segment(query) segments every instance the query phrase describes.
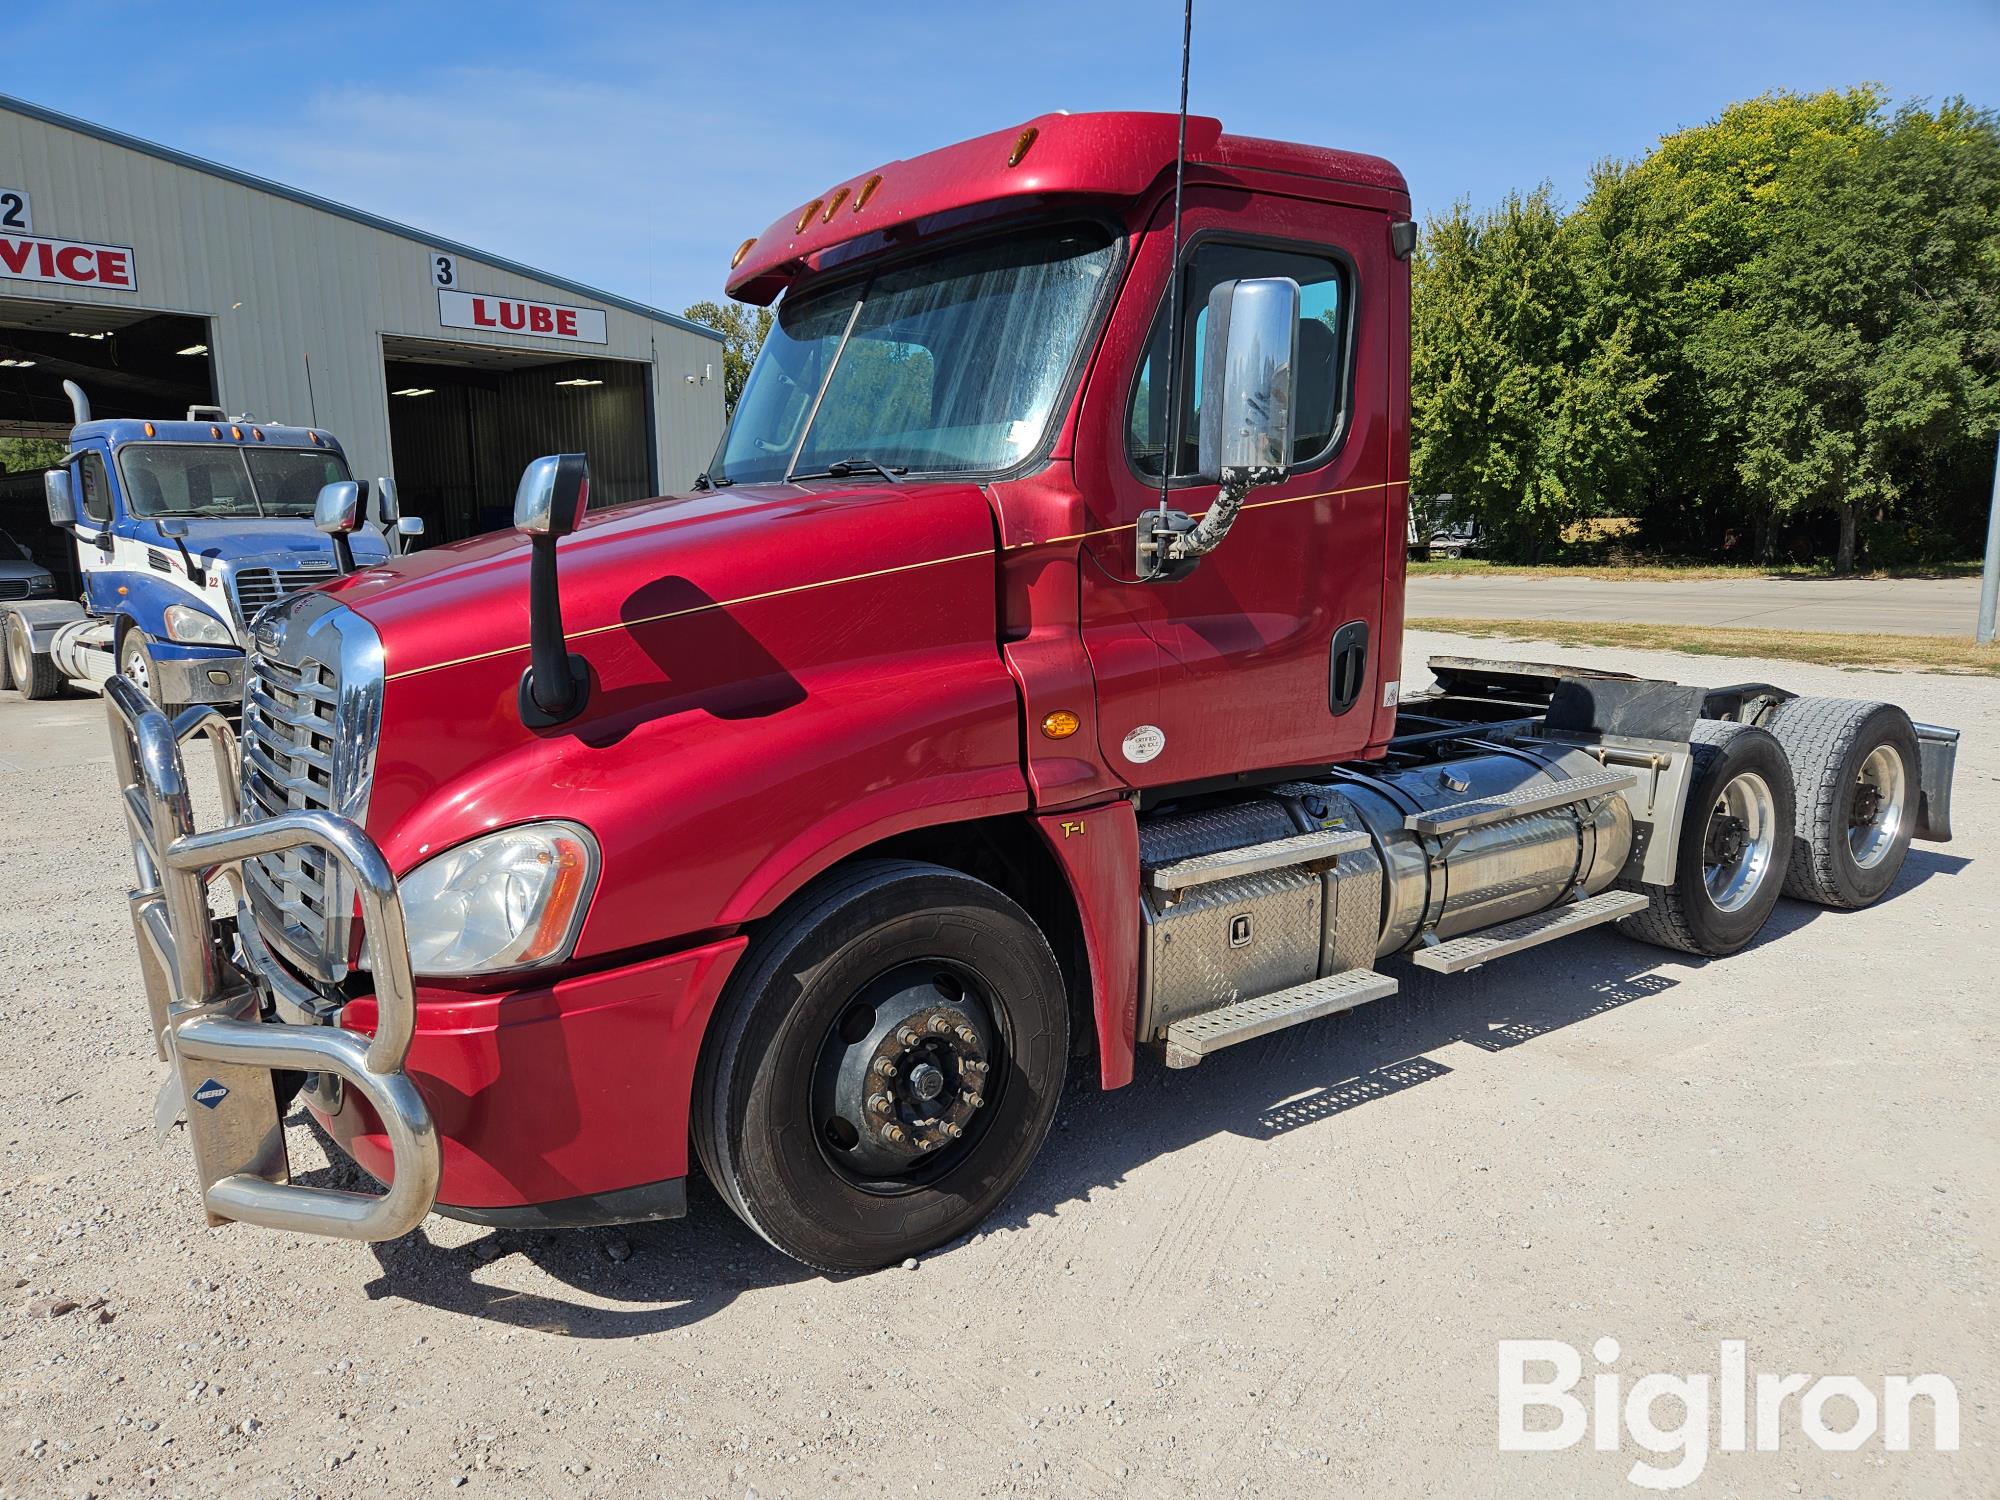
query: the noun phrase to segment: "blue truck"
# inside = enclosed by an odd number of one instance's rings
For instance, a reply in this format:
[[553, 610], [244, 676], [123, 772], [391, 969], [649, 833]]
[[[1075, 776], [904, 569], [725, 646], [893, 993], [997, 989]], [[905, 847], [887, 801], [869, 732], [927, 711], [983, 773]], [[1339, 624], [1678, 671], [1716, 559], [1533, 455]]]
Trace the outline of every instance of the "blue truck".
[[[68, 684], [95, 687], [119, 671], [170, 712], [197, 702], [235, 709], [242, 697], [247, 627], [264, 606], [336, 576], [335, 541], [314, 527], [315, 503], [323, 487], [351, 480], [339, 441], [321, 429], [265, 423], [210, 407], [191, 407], [185, 420], [91, 419], [87, 397], [67, 381], [75, 419], [65, 463], [45, 476], [51, 522], [74, 538], [82, 582], [81, 601], [30, 598], [0, 602], [0, 688], [15, 687], [28, 699], [54, 698]], [[416, 518], [398, 518], [392, 481], [376, 480], [379, 528], [362, 528], [349, 541], [355, 564], [380, 561], [422, 529]]]

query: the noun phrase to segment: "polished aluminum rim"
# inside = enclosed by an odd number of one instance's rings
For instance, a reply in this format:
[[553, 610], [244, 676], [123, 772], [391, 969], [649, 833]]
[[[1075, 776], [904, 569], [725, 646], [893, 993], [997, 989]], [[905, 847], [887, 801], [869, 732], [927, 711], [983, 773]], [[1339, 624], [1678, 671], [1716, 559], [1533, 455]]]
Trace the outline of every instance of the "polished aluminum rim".
[[153, 696], [150, 678], [149, 661], [142, 646], [127, 645], [121, 670], [130, 681], [149, 697]]
[[1902, 757], [1892, 744], [1878, 745], [1864, 761], [1855, 784], [1848, 834], [1849, 849], [1858, 867], [1868, 869], [1880, 864], [1895, 846], [1906, 817], [1907, 784]]
[[6, 647], [15, 687], [24, 693], [32, 675], [32, 660], [27, 627], [23, 619], [16, 614], [9, 622], [10, 627], [7, 631]]
[[1772, 865], [1778, 840], [1775, 800], [1766, 781], [1754, 772], [1743, 772], [1731, 780], [1723, 789], [1710, 815], [1705, 840], [1704, 879], [1711, 902], [1722, 912], [1735, 912], [1745, 907], [1762, 887]]

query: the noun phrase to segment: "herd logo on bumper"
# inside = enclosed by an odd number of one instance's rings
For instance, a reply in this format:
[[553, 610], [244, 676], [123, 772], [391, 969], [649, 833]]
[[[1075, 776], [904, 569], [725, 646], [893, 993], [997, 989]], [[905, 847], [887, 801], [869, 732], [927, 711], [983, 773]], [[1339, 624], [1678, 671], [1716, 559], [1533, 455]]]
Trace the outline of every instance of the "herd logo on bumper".
[[228, 1096], [230, 1089], [211, 1077], [198, 1086], [193, 1092], [192, 1096], [195, 1101], [212, 1110], [216, 1108]]

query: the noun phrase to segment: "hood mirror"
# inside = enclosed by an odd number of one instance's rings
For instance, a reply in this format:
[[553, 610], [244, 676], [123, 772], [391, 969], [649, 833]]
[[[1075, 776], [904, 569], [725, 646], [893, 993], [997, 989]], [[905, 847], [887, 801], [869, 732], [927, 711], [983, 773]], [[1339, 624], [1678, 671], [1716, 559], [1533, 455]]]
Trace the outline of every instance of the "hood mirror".
[[562, 620], [557, 565], [557, 541], [575, 530], [587, 509], [589, 488], [588, 461], [583, 453], [540, 457], [527, 466], [517, 488], [514, 512], [514, 527], [530, 539], [530, 663], [519, 684], [518, 708], [525, 726], [545, 729], [568, 721], [582, 711], [590, 692], [590, 671], [583, 656], [568, 653]]
[[559, 537], [572, 533], [583, 518], [588, 502], [589, 481], [587, 457], [581, 453], [540, 457], [528, 465], [517, 488], [514, 510], [514, 528], [532, 537], [544, 536]]
[[314, 527], [331, 537], [337, 571], [342, 575], [351, 574], [356, 566], [349, 537], [362, 526], [369, 491], [364, 481], [346, 480], [327, 484], [320, 489], [315, 502]]
[[421, 517], [405, 516], [401, 513], [399, 495], [393, 478], [382, 476], [375, 479], [376, 515], [391, 554], [400, 555], [408, 550], [408, 540], [425, 534]]

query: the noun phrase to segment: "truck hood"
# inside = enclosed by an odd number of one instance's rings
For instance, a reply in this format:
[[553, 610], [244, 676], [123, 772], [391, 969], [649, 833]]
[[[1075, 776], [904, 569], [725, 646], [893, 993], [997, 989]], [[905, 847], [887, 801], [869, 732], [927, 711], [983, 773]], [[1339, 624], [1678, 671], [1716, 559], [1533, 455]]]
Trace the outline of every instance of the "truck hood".
[[49, 570], [27, 559], [7, 558], [0, 558], [0, 579], [17, 580], [51, 577]]
[[[307, 518], [190, 518], [184, 540], [190, 552], [203, 560], [230, 563], [253, 560], [263, 563], [276, 559], [292, 558], [304, 562], [333, 559], [331, 539], [315, 529]], [[377, 561], [387, 557], [387, 549], [381, 535], [365, 527], [350, 538], [357, 560]], [[145, 538], [148, 545], [173, 547], [172, 541], [151, 528], [155, 535]]]
[[[563, 622], [573, 649], [586, 651], [591, 636], [691, 613], [736, 607], [995, 549], [994, 515], [985, 494], [973, 483], [914, 481], [896, 485], [742, 485], [657, 499], [597, 513], [558, 544]], [[383, 640], [386, 674], [396, 678], [515, 652], [526, 660], [529, 631], [529, 542], [511, 531], [422, 551], [361, 569], [327, 589], [373, 624]], [[838, 590], [829, 587], [821, 607], [837, 622]]]

